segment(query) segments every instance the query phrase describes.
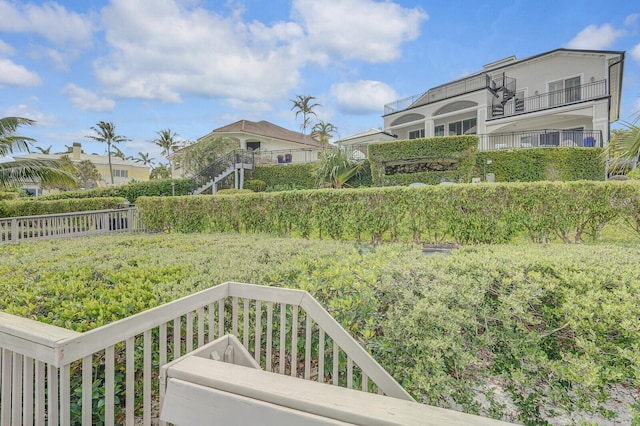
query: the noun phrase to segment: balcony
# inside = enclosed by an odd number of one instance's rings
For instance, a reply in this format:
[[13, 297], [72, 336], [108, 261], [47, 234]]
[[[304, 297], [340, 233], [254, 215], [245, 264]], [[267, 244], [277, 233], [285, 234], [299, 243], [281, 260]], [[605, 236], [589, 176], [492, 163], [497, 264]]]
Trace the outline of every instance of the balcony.
[[543, 130], [537, 130], [509, 133], [482, 134], [478, 135], [479, 139], [479, 151], [486, 151], [504, 149], [513, 149], [547, 147], [549, 148], [564, 147], [603, 148], [603, 142], [602, 134], [600, 131], [586, 130], [573, 130], [545, 129]]
[[385, 105], [384, 108], [384, 115], [396, 113], [405, 110], [409, 108], [428, 104], [483, 89], [498, 89], [496, 81], [500, 82], [504, 79], [504, 75], [499, 75], [497, 79], [492, 79], [490, 75], [486, 74], [482, 74], [440, 86], [430, 89], [425, 93], [401, 99]]
[[539, 111], [560, 107], [601, 98], [607, 96], [607, 87], [606, 80], [602, 80], [546, 93], [537, 94], [526, 98], [511, 97], [506, 101], [495, 104], [488, 108], [488, 120], [497, 119]]

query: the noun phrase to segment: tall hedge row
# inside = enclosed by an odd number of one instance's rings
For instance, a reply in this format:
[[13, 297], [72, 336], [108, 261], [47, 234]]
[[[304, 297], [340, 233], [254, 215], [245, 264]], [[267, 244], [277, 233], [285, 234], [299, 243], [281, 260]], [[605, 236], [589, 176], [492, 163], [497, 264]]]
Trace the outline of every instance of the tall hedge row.
[[258, 232], [282, 235], [296, 234], [304, 237], [313, 236], [338, 239], [347, 238], [378, 241], [384, 239], [420, 242], [495, 243], [508, 242], [525, 231], [535, 241], [545, 241], [554, 235], [566, 242], [579, 241], [588, 233], [595, 234], [608, 222], [621, 217], [634, 221], [640, 205], [640, 184], [631, 182], [553, 182], [450, 185], [446, 186], [398, 187], [334, 190], [329, 189], [231, 195], [178, 197], [141, 197], [137, 203], [147, 229], [183, 232]]
[[63, 192], [39, 197], [42, 200], [53, 200], [77, 198], [116, 197], [122, 197], [134, 204], [139, 196], [170, 196], [174, 193], [177, 195], [186, 195], [190, 194], [193, 188], [193, 183], [191, 179], [185, 178], [181, 179], [157, 179], [141, 182], [133, 182], [128, 184], [103, 188], [96, 188], [88, 190], [72, 191]]
[[109, 197], [74, 199], [50, 200], [43, 200], [42, 197], [34, 198], [4, 201], [0, 201], [0, 217], [4, 218], [8, 217], [29, 216], [40, 215], [99, 210], [114, 209], [126, 201], [123, 197]]
[[303, 164], [269, 165], [264, 165], [256, 166], [251, 172], [251, 178], [257, 180], [262, 180], [269, 186], [282, 186], [287, 185], [300, 187], [308, 189], [312, 189], [317, 187], [317, 182], [315, 175], [318, 165], [317, 163], [305, 163]]
[[[413, 182], [438, 183], [442, 180], [448, 180], [456, 182], [469, 182], [471, 178], [471, 173], [475, 163], [476, 154], [478, 149], [478, 135], [468, 135], [466, 136], [436, 137], [396, 141], [372, 144], [368, 146], [368, 157], [371, 163], [371, 167], [373, 183], [377, 186], [390, 185], [401, 185]], [[387, 175], [385, 170], [389, 164], [415, 163], [420, 161], [429, 162], [445, 159], [455, 160], [457, 163], [454, 169], [443, 171], [433, 171], [403, 174], [399, 173]]]
[[496, 182], [529, 182], [547, 180], [569, 181], [580, 180], [604, 180], [605, 174], [605, 165], [602, 148], [531, 148], [530, 149], [486, 151], [477, 153], [474, 171], [474, 176], [484, 176], [488, 173], [494, 173]]

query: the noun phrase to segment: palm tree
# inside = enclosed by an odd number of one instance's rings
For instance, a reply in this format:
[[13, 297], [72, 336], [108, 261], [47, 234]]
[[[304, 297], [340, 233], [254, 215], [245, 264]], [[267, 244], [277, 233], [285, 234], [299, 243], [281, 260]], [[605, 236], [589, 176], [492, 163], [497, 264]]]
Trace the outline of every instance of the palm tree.
[[[43, 184], [52, 184], [56, 183], [73, 185], [76, 181], [72, 175], [73, 171], [68, 170], [64, 163], [53, 160], [20, 160], [0, 163], [0, 186], [5, 187], [24, 183], [39, 182]], [[31, 125], [36, 122], [29, 119], [17, 117], [6, 117], [0, 119], [0, 158], [16, 152], [24, 151], [29, 152], [29, 145], [36, 140], [24, 136], [14, 135], [20, 125]]]
[[101, 121], [97, 125], [97, 127], [90, 127], [97, 134], [85, 136], [88, 138], [107, 144], [108, 161], [110, 173], [111, 184], [114, 184], [111, 156], [111, 148], [112, 144], [128, 141], [131, 140], [123, 136], [116, 135], [115, 131], [115, 127], [113, 123]]
[[155, 160], [155, 158], [150, 157], [150, 153], [146, 153], [138, 152], [138, 157], [130, 157], [132, 160], [138, 163], [141, 163], [146, 166], [148, 165], [152, 165]]
[[34, 148], [40, 151], [40, 153], [47, 155], [49, 155], [52, 147], [52, 145], [48, 146], [50, 147], [44, 148], [37, 146]]
[[172, 129], [163, 129], [163, 130], [156, 132], [159, 137], [153, 141], [157, 145], [162, 148], [161, 155], [167, 157], [177, 148], [178, 144], [176, 140], [178, 134], [170, 130]]
[[337, 129], [333, 124], [329, 122], [325, 122], [321, 120], [322, 121], [317, 122], [311, 130], [318, 135], [320, 142], [324, 145], [328, 145], [330, 136], [332, 134], [338, 134]]
[[301, 129], [303, 134], [306, 134], [306, 129], [310, 126], [311, 116], [317, 117], [317, 116], [313, 109], [322, 105], [316, 103], [312, 103], [315, 97], [308, 95], [305, 96], [301, 95], [296, 95], [296, 100], [290, 100], [293, 104], [291, 110], [296, 110], [295, 117], [297, 120], [299, 115], [302, 115], [302, 120]]
[[637, 124], [640, 119], [640, 115], [633, 123], [623, 123], [626, 129], [614, 130], [608, 146], [607, 145], [606, 154], [611, 160], [611, 168], [615, 169], [628, 167], [630, 163], [637, 162], [640, 156], [640, 128]]

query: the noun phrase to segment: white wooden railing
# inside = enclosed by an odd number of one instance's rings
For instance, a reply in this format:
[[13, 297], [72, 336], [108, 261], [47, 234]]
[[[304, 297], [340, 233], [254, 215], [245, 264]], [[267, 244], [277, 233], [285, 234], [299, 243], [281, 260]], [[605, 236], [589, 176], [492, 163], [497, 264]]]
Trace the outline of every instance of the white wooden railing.
[[87, 332], [79, 333], [0, 312], [0, 424], [53, 425], [90, 424], [149, 424], [156, 421], [164, 390], [159, 385], [159, 367], [225, 334], [236, 335], [264, 370], [408, 400], [413, 399], [306, 291], [233, 283], [226, 283]]
[[46, 239], [63, 238], [121, 232], [143, 230], [138, 210], [132, 207], [128, 208], [57, 214], [0, 218], [0, 242], [14, 242], [37, 239]]

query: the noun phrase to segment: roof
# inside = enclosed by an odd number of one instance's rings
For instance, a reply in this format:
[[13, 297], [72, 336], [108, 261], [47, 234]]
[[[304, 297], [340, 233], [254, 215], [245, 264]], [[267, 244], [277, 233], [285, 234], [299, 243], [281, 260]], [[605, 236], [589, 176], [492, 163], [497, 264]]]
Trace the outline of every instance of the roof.
[[339, 143], [350, 141], [354, 139], [358, 139], [376, 135], [385, 136], [391, 139], [397, 138], [397, 136], [381, 130], [373, 128], [347, 137], [346, 137], [336, 142], [336, 143], [341, 144]]
[[[72, 162], [76, 162], [88, 160], [97, 165], [104, 165], [108, 164], [108, 157], [104, 155], [90, 154], [81, 153], [79, 159], [73, 157], [73, 153], [53, 154], [29, 153], [30, 154], [18, 155], [13, 156], [16, 161], [23, 160], [46, 160], [59, 159], [65, 155], [69, 157]], [[111, 156], [111, 160], [112, 166], [116, 166], [120, 165], [128, 167], [135, 167], [149, 169], [149, 166], [143, 165], [143, 164], [127, 160], [123, 160], [119, 157]]]
[[198, 141], [211, 136], [242, 133], [259, 137], [275, 139], [286, 141], [308, 146], [319, 147], [323, 147], [322, 143], [311, 136], [298, 132], [292, 131], [276, 125], [267, 121], [263, 121], [255, 122], [247, 120], [240, 120], [231, 124], [219, 128], [212, 131], [208, 134], [198, 139]]
[[623, 51], [586, 50], [580, 49], [575, 49], [560, 48], [524, 58], [518, 59], [514, 56], [512, 56], [484, 65], [483, 70], [470, 74], [458, 79], [430, 88], [429, 90], [435, 89], [453, 83], [466, 80], [472, 77], [492, 72], [518, 64], [538, 59], [545, 56], [549, 56], [561, 53], [592, 54], [598, 54], [621, 55], [624, 59], [625, 52]]

